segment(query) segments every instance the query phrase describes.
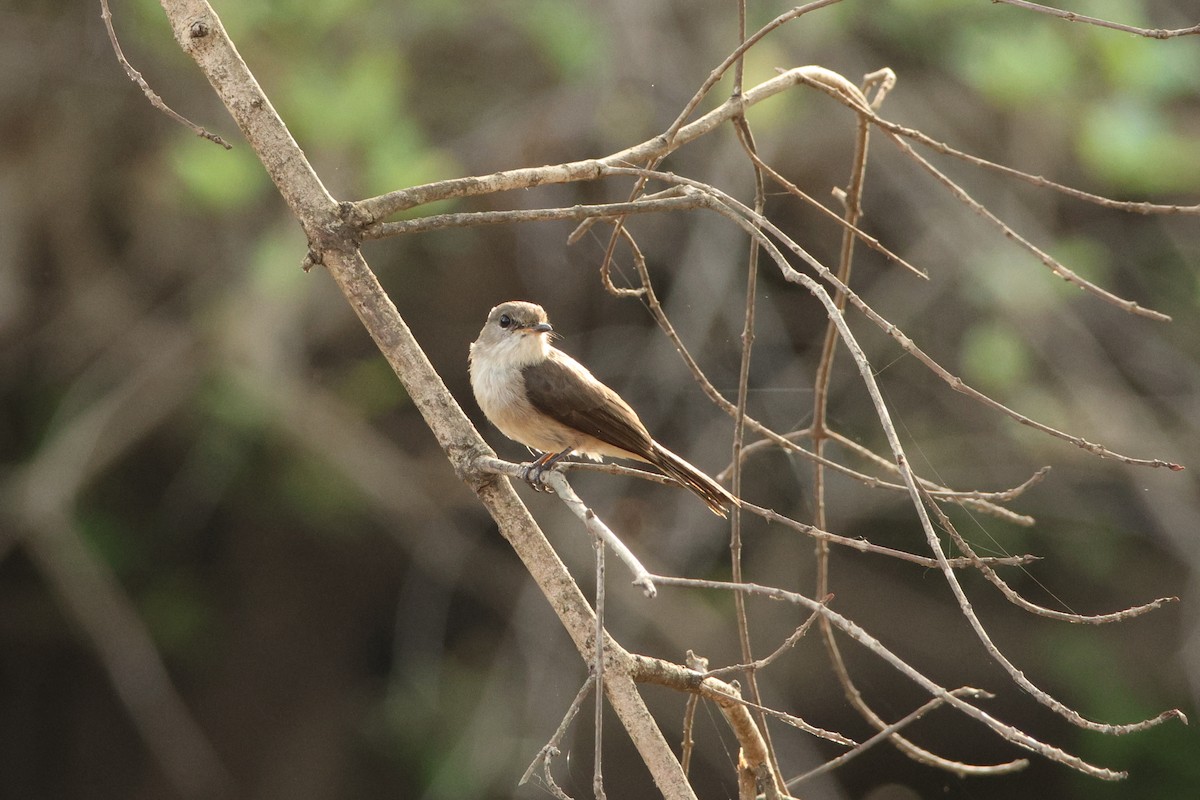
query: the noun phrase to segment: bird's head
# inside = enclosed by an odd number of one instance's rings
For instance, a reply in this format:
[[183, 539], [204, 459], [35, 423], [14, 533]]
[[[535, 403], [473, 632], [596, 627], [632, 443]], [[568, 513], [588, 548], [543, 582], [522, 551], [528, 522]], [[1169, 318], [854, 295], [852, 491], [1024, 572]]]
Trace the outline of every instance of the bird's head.
[[471, 348], [472, 359], [487, 358], [518, 366], [525, 366], [545, 359], [549, 350], [553, 329], [543, 308], [537, 304], [521, 301], [509, 301], [496, 306], [490, 312], [486, 322], [477, 339]]

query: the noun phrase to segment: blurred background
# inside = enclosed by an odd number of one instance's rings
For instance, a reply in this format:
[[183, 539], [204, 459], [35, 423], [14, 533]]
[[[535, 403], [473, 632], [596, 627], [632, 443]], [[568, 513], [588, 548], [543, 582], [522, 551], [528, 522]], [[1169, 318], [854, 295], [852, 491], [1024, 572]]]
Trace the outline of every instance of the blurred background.
[[[301, 272], [306, 242], [253, 155], [151, 0], [113, 4], [125, 53], [169, 105], [235, 144], [227, 153], [155, 111], [115, 61], [95, 3], [5, 0], [0, 11], [0, 796], [18, 798], [540, 798], [543, 787], [515, 785], [586, 678], [586, 666], [472, 494], [458, 482], [412, 405], [324, 271]], [[938, 165], [1029, 239], [1108, 289], [1175, 318], [1169, 325], [1131, 316], [1067, 285], [944, 192], [881, 136], [873, 138], [863, 227], [931, 276], [920, 282], [860, 245], [854, 282], [865, 298], [953, 372], [1021, 412], [1121, 452], [1188, 464], [1185, 473], [1123, 466], [1026, 429], [950, 390], [858, 316], [852, 318], [919, 473], [960, 489], [1008, 489], [1048, 464], [1050, 475], [1011, 506], [1039, 521], [1032, 529], [959, 512], [958, 526], [982, 552], [1035, 553], [1044, 560], [1005, 576], [1033, 601], [1082, 613], [1108, 612], [1168, 595], [1183, 601], [1136, 620], [1097, 628], [1038, 619], [1012, 607], [976, 575], [963, 580], [994, 640], [1034, 682], [1093, 720], [1128, 723], [1177, 706], [1195, 719], [1200, 678], [1198, 430], [1200, 389], [1196, 218], [1110, 211], [938, 157]], [[738, 39], [733, 3], [552, 0], [275, 2], [215, 4], [239, 49], [335, 197], [351, 200], [431, 180], [605, 155], [661, 133]], [[848, 0], [776, 31], [747, 58], [747, 86], [773, 77], [775, 68], [818, 63], [853, 79], [888, 65], [900, 76], [881, 113], [966, 151], [1113, 198], [1194, 205], [1200, 195], [1200, 39], [1153, 41], [974, 0]], [[503, 457], [526, 455], [485, 424], [469, 393], [465, 355], [491, 305], [518, 297], [546, 305], [567, 350], [620, 391], [662, 441], [714, 474], [729, 463], [730, 421], [708, 404], [640, 301], [607, 296], [597, 277], [606, 231], [566, 246], [567, 222], [437, 232], [366, 245], [366, 256], [455, 396]], [[1200, 733], [1176, 723], [1117, 739], [1076, 729], [1036, 704], [986, 659], [937, 572], [861, 553], [833, 553], [834, 606], [943, 686], [972, 684], [998, 693], [988, 712], [1130, 778], [1110, 785], [1032, 756], [1028, 770], [999, 778], [962, 778], [917, 765], [885, 746], [796, 791], [806, 798], [1182, 798], [1200, 784]], [[631, 221], [666, 309], [715, 385], [735, 398], [744, 299], [746, 238], [715, 215], [699, 213]], [[700, 577], [728, 577], [727, 529], [688, 493], [598, 474], [573, 483], [653, 570]], [[805, 427], [824, 317], [816, 302], [763, 266], [749, 412], [782, 432]], [[648, 602], [610, 566], [609, 627], [628, 648], [680, 662], [689, 647], [720, 665], [739, 660], [730, 597], [669, 591]], [[848, 180], [854, 118], [823, 95], [797, 89], [749, 113], [764, 158], [821, 200]], [[860, 740], [870, 734], [841, 695], [818, 637], [811, 634], [759, 679], [770, 704]], [[905, 498], [834, 477], [828, 495], [831, 530], [922, 553], [924, 540]], [[795, 533], [751, 522], [746, 531], [747, 578], [812, 593], [812, 543]], [[775, 452], [747, 462], [747, 497], [805, 521], [813, 514], [810, 465]], [[674, 154], [665, 167], [750, 198], [753, 176], [728, 128]], [[909, 734], [943, 756], [988, 764], [1025, 756], [975, 724], [940, 710]], [[699, 710], [693, 779], [701, 798], [735, 797], [736, 746], [714, 709]], [[925, 701], [913, 685], [847, 641], [842, 650], [869, 704], [896, 720]], [[528, 208], [623, 199], [630, 185], [612, 182], [506, 194], [416, 211]], [[591, 544], [553, 498], [519, 489], [587, 593], [592, 593]], [[878, 423], [843, 352], [831, 391], [833, 425], [883, 453]], [[1076, 0], [1072, 9], [1152, 28], [1195, 25], [1197, 5], [1166, 0]], [[766, 210], [819, 259], [834, 263], [840, 232], [789, 198], [773, 193]], [[610, 797], [653, 796], [645, 770], [614, 723], [605, 750]], [[570, 730], [555, 771], [573, 797], [591, 796], [591, 719]], [[793, 609], [751, 601], [752, 637], [765, 654], [803, 620]], [[780, 756], [794, 775], [841, 752], [789, 729], [775, 731]], [[650, 687], [645, 693], [670, 741], [679, 741], [685, 699]], [[753, 3], [752, 30], [792, 4]], [[636, 277], [622, 253], [616, 279]], [[704, 108], [728, 96], [726, 79]]]

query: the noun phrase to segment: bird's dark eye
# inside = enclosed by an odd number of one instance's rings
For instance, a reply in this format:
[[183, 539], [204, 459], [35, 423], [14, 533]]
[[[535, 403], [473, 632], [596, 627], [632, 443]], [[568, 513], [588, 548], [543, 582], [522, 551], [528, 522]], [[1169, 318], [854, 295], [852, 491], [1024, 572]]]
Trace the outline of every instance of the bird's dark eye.
[[513, 321], [509, 315], [504, 314], [499, 317], [499, 323], [500, 327], [507, 329], [513, 324]]

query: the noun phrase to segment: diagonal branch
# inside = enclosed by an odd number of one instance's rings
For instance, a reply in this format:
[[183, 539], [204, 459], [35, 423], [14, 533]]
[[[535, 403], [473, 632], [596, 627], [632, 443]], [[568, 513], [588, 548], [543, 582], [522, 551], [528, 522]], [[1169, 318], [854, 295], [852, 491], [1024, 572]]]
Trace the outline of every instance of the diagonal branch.
[[[343, 208], [329, 194], [242, 59], [211, 6], [203, 0], [161, 0], [179, 45], [193, 58], [236, 121], [308, 237], [314, 260], [323, 263], [400, 379], [459, 476], [473, 489], [550, 603], [584, 659], [590, 659], [594, 648], [594, 614], [574, 581], [506, 479], [497, 480], [478, 466], [477, 457], [493, 455], [454, 399], [355, 246], [352, 230], [345, 224]], [[628, 654], [609, 638], [604, 651], [616, 664], [607, 671], [606, 694], [662, 794], [668, 798], [694, 798], [690, 785], [620, 660]], [[190, 34], [197, 22], [202, 23], [207, 34], [198, 38]]]

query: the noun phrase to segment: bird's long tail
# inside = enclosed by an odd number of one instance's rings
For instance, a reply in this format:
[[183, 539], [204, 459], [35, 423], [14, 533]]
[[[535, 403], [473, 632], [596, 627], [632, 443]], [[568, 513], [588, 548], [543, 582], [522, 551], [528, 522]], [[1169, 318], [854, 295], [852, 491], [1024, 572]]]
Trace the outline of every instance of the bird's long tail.
[[711, 478], [685, 460], [655, 442], [651, 446], [651, 457], [648, 461], [701, 498], [715, 514], [726, 518], [729, 507], [740, 504], [739, 500]]

